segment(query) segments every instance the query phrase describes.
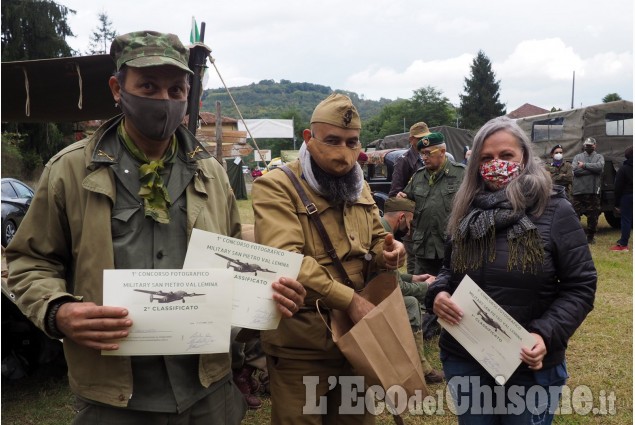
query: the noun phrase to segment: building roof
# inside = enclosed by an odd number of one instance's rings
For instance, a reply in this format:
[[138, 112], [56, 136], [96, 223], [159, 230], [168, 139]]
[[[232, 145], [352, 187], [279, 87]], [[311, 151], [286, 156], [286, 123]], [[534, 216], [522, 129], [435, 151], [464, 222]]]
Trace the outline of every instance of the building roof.
[[526, 103], [521, 106], [515, 110], [505, 115], [510, 118], [515, 119], [522, 118], [530, 116], [538, 115], [551, 112], [549, 110], [527, 103]]
[[[202, 111], [198, 113], [202, 121], [202, 125], [215, 125], [216, 119], [215, 113]], [[222, 116], [222, 124], [237, 124], [239, 120], [229, 117]], [[189, 115], [184, 116], [183, 124], [186, 125], [189, 121]]]

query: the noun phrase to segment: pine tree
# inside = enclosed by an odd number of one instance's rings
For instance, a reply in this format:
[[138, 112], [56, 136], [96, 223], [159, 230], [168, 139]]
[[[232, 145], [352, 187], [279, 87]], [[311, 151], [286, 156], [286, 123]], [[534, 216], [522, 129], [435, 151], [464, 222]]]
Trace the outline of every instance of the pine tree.
[[66, 20], [69, 13], [74, 15], [75, 11], [49, 0], [3, 0], [1, 4], [2, 24], [2, 32], [1, 39], [2, 51], [1, 55], [2, 61], [30, 60], [71, 56], [73, 51], [65, 40], [67, 36], [72, 38], [73, 34]]
[[506, 109], [504, 104], [500, 103], [500, 81], [495, 81], [495, 75], [491, 68], [491, 62], [486, 56], [483, 51], [479, 51], [471, 66], [471, 73], [470, 77], [465, 79], [464, 89], [465, 93], [460, 95], [460, 120], [462, 128], [473, 129], [477, 129], [490, 119], [506, 114]]
[[117, 35], [116, 31], [112, 29], [112, 23], [105, 12], [103, 12], [98, 14], [99, 24], [90, 37], [90, 41], [88, 53], [92, 55], [99, 54], [107, 54], [109, 45]]

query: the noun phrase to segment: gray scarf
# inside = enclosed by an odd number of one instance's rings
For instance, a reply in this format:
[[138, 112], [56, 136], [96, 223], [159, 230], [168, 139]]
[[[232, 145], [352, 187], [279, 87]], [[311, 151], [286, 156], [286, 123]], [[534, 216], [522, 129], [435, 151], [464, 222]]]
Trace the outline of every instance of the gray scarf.
[[[299, 152], [299, 158], [303, 176], [311, 188], [322, 196], [327, 196], [328, 194], [326, 190], [319, 184], [313, 172], [311, 164], [311, 155], [306, 147], [306, 143], [303, 143]], [[355, 163], [355, 172], [358, 177], [357, 182], [353, 190], [355, 195], [354, 198], [358, 200], [362, 193], [364, 182], [363, 171], [358, 163]]]
[[476, 269], [483, 265], [485, 258], [489, 262], [494, 261], [496, 253], [496, 245], [495, 240], [496, 232], [506, 230], [509, 247], [509, 255], [507, 269], [511, 270], [515, 267], [523, 271], [535, 273], [542, 264], [544, 259], [544, 252], [541, 238], [534, 223], [529, 219], [524, 211], [514, 212], [504, 189], [493, 192], [484, 192], [479, 194], [474, 198], [470, 210], [460, 222], [457, 230], [453, 236], [452, 267], [456, 272], [463, 272]]

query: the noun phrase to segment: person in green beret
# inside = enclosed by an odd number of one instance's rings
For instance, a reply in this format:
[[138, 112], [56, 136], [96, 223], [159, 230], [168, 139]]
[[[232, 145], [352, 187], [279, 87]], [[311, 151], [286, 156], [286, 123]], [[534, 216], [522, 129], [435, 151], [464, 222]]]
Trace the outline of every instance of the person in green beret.
[[415, 200], [413, 241], [416, 259], [415, 268], [415, 274], [425, 273], [437, 276], [443, 261], [447, 222], [452, 206], [454, 196], [463, 178], [465, 166], [450, 160], [446, 155], [446, 146], [443, 134], [439, 132], [433, 132], [420, 139], [417, 145], [425, 166], [417, 170], [404, 190], [396, 196]]
[[[62, 150], [47, 163], [29, 210], [7, 251], [9, 266], [8, 286], [21, 310], [51, 338], [63, 339], [70, 385], [76, 396], [74, 425], [178, 423], [192, 425], [239, 424], [245, 413], [245, 401], [232, 382], [229, 353], [214, 354], [133, 356], [102, 355], [103, 351], [116, 353], [119, 347], [117, 340], [130, 336], [133, 320], [125, 307], [103, 305], [103, 271], [110, 269], [179, 269], [183, 266], [190, 233], [195, 228], [240, 238], [241, 228], [236, 201], [223, 168], [181, 123], [185, 115], [192, 71], [188, 67], [189, 52], [174, 34], [140, 31], [118, 36], [113, 41], [110, 52], [116, 72], [108, 82], [114, 100], [122, 113], [105, 122], [93, 135]], [[294, 279], [280, 278], [274, 285], [273, 297], [284, 317], [291, 317], [304, 302], [305, 289]]]

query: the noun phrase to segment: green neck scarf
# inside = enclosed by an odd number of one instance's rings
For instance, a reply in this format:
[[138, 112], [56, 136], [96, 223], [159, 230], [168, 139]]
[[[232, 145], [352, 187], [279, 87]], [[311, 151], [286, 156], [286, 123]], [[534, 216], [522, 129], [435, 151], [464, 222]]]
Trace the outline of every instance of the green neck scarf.
[[151, 218], [157, 222], [166, 224], [170, 222], [169, 209], [171, 202], [167, 189], [159, 172], [164, 169], [165, 164], [174, 162], [177, 150], [177, 140], [175, 135], [173, 135], [170, 145], [161, 159], [150, 161], [147, 157], [134, 143], [125, 130], [123, 120], [118, 127], [118, 134], [123, 144], [129, 153], [137, 160], [142, 163], [139, 170], [141, 186], [138, 194], [144, 201], [145, 216]]

